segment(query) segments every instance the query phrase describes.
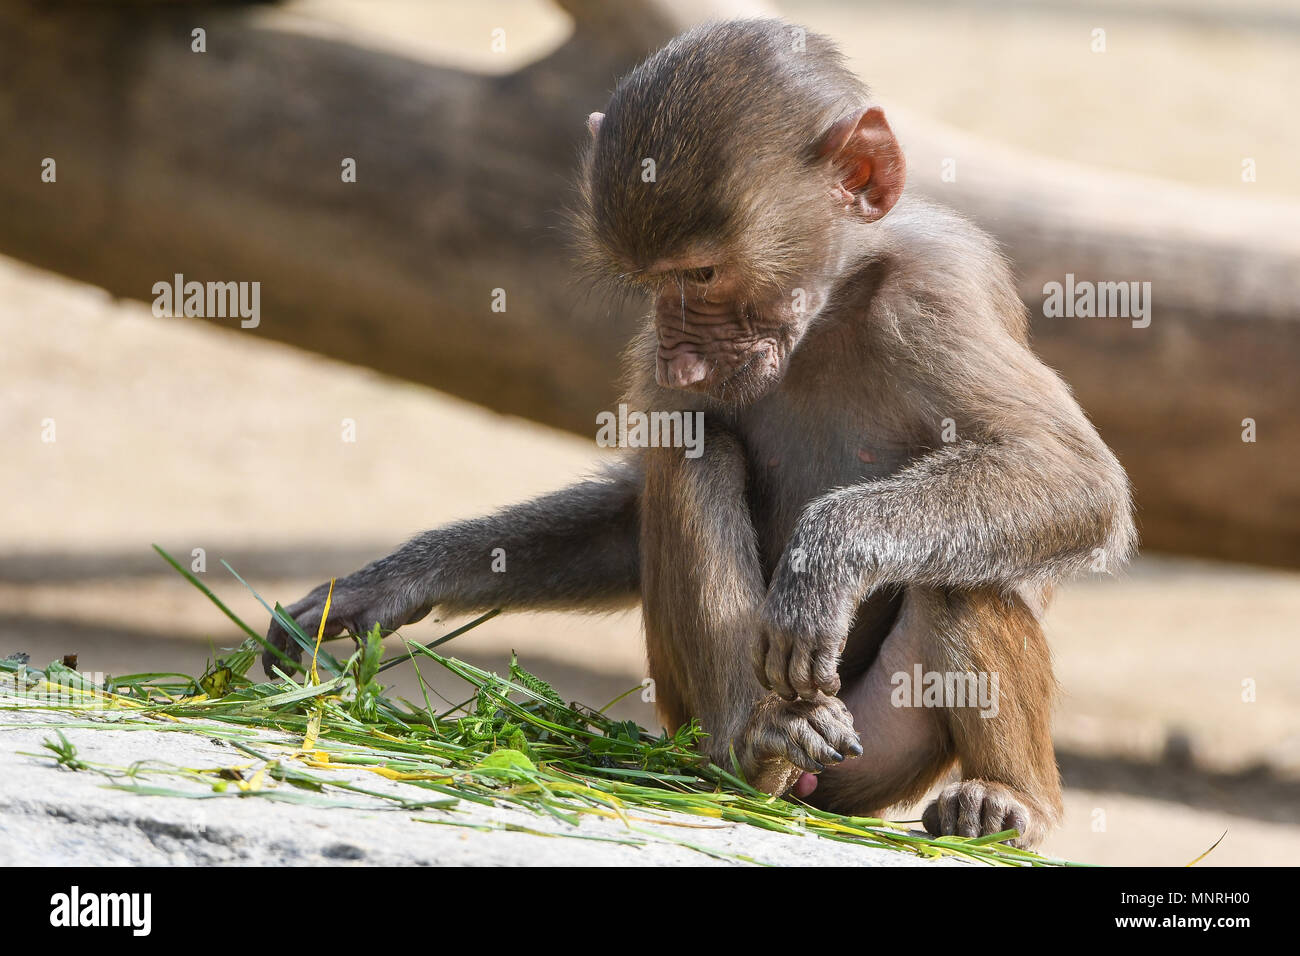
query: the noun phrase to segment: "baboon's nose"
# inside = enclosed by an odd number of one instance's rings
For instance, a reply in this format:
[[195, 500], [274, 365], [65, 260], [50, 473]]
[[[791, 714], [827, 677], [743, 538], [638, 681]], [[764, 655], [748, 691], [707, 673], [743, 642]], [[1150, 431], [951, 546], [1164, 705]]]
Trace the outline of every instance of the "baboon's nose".
[[701, 356], [692, 352], [681, 352], [667, 361], [659, 359], [657, 363], [656, 378], [660, 385], [676, 388], [685, 388], [700, 382], [706, 378], [708, 370], [707, 364]]

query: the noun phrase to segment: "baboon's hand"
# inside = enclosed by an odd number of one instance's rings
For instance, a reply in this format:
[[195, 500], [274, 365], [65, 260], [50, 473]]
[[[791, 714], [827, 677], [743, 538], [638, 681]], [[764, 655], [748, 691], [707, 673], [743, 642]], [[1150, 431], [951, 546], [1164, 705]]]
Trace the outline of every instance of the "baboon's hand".
[[837, 609], [820, 609], [825, 602], [801, 589], [782, 586], [782, 579], [778, 576], [760, 613], [758, 638], [752, 647], [754, 671], [760, 684], [787, 701], [798, 698], [811, 699], [820, 694], [833, 697], [840, 691], [839, 660], [848, 629]]
[[1020, 837], [1009, 842], [1014, 846], [1028, 849], [1038, 844], [1055, 822], [1055, 814], [1029, 795], [1000, 783], [978, 779], [968, 779], [946, 786], [924, 812], [922, 820], [926, 830], [933, 835], [955, 835], [969, 837], [985, 836], [1011, 829], [1019, 831]]
[[779, 795], [790, 789], [803, 773], [819, 773], [829, 764], [842, 762], [846, 757], [859, 756], [863, 751], [849, 710], [839, 698], [819, 694], [808, 700], [785, 701], [772, 694], [758, 703], [738, 743], [737, 758], [748, 782], [766, 792]]
[[[428, 614], [432, 605], [415, 605], [407, 588], [380, 580], [371, 581], [362, 572], [335, 581], [324, 631], [326, 639], [344, 633], [367, 634], [377, 622], [385, 634], [406, 624], [418, 621]], [[310, 639], [314, 640], [318, 632], [330, 587], [327, 582], [315, 588], [306, 596], [286, 609]], [[272, 618], [267, 634], [267, 641], [295, 662], [300, 662], [302, 654], [299, 645], [277, 619]], [[272, 665], [283, 664], [272, 652], [266, 651], [263, 656], [263, 667], [268, 676], [272, 674]]]
[[843, 560], [836, 543], [848, 534], [827, 525], [825, 514], [835, 512], [815, 501], [800, 519], [775, 572], [759, 615], [759, 633], [753, 649], [754, 670], [761, 685], [787, 700], [812, 698], [819, 693], [834, 697], [840, 690], [839, 660], [858, 601], [855, 583], [861, 576], [853, 572]]

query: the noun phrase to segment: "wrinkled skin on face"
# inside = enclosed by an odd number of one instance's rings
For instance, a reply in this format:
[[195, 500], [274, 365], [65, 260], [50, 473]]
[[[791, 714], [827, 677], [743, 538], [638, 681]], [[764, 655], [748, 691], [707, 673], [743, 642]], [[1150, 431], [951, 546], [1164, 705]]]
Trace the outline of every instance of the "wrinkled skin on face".
[[654, 322], [657, 335], [656, 380], [662, 386], [699, 393], [729, 404], [741, 404], [755, 400], [775, 386], [782, 378], [790, 355], [802, 336], [823, 294], [812, 289], [787, 292], [779, 290], [756, 294], [744, 292], [734, 273], [720, 265], [666, 270], [654, 300]]

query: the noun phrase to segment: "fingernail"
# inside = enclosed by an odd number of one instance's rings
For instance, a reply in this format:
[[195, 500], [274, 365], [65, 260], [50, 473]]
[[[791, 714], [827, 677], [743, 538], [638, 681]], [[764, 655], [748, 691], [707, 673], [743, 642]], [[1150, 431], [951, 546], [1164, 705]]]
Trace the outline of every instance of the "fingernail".
[[836, 762], [842, 762], [844, 759], [843, 755], [836, 751], [833, 751], [833, 760]]

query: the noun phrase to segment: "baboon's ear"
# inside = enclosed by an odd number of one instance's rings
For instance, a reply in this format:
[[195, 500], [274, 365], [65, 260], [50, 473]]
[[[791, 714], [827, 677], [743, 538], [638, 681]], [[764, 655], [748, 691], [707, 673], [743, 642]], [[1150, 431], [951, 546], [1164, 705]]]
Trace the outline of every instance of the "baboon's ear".
[[592, 138], [595, 139], [598, 133], [605, 114], [598, 112], [591, 112], [587, 119], [587, 127]]
[[905, 161], [901, 148], [887, 122], [883, 110], [874, 106], [835, 122], [823, 135], [818, 146], [817, 154], [832, 166], [836, 172], [837, 198], [868, 221], [879, 220], [891, 210], [902, 193], [905, 180]]

